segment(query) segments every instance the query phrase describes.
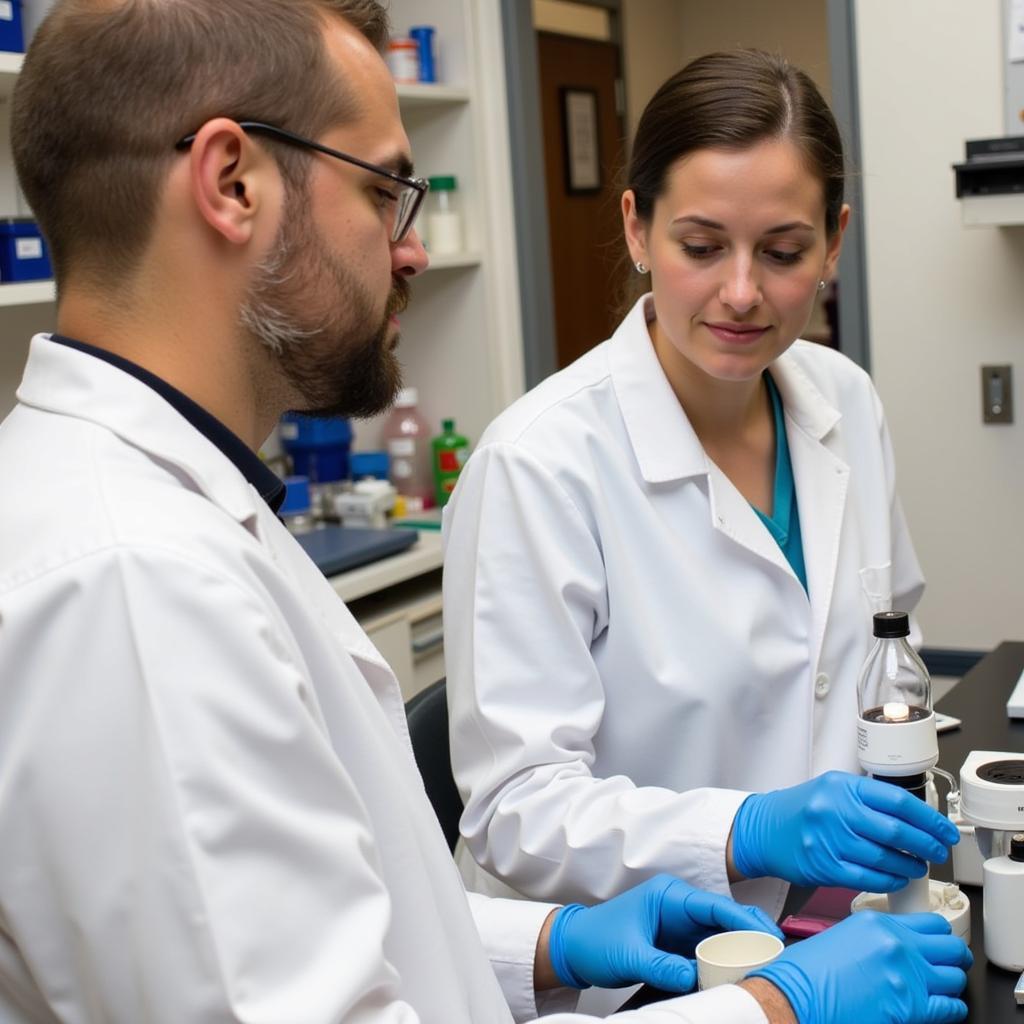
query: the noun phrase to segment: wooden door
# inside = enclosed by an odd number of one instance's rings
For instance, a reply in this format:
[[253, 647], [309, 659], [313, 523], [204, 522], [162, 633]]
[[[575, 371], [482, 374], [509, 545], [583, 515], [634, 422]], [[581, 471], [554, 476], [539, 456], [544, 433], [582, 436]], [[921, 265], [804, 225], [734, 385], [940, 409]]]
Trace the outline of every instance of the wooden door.
[[539, 32], [538, 45], [547, 196], [558, 365], [563, 367], [610, 335], [616, 323], [616, 308], [621, 290], [621, 258], [624, 250], [619, 203], [624, 133], [616, 102], [616, 82], [620, 75], [619, 49], [610, 43]]

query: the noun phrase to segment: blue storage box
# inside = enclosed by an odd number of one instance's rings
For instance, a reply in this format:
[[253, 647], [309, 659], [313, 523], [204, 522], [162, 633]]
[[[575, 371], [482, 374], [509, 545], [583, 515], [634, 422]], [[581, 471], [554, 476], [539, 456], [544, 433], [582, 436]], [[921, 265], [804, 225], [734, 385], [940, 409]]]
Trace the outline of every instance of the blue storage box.
[[22, 0], [0, 0], [0, 50], [14, 52], [24, 52], [24, 40], [22, 20]]
[[2, 218], [0, 222], [0, 281], [11, 282], [47, 279], [52, 278], [52, 270], [47, 246], [36, 223], [29, 218]]
[[372, 478], [383, 480], [388, 478], [390, 459], [387, 451], [371, 451], [367, 452], [355, 452], [350, 454], [350, 467], [353, 480]]
[[349, 458], [352, 436], [351, 424], [345, 418], [318, 418], [295, 413], [285, 413], [280, 424], [280, 436], [283, 447], [292, 460], [295, 474], [307, 476], [313, 483], [324, 483], [348, 479], [350, 475]]

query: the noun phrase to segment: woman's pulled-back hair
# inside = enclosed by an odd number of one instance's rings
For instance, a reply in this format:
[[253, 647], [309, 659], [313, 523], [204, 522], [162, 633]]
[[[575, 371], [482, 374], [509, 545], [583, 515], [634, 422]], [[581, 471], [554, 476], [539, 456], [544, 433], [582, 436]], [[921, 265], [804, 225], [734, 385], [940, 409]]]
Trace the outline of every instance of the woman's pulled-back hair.
[[701, 149], [743, 149], [769, 139], [788, 139], [800, 150], [808, 170], [821, 181], [824, 191], [826, 232], [831, 236], [838, 230], [844, 195], [845, 168], [842, 140], [832, 112], [809, 76], [781, 57], [753, 49], [739, 49], [700, 56], [667, 80], [649, 101], [639, 121], [624, 186], [633, 191], [637, 215], [649, 224], [657, 198], [665, 191], [669, 171], [678, 160]]

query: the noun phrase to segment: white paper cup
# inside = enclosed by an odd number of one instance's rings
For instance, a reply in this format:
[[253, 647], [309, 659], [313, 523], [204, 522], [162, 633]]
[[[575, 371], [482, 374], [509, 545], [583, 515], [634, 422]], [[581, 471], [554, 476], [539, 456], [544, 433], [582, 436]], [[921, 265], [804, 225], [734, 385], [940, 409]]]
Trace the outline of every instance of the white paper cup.
[[784, 943], [774, 935], [758, 931], [729, 931], [713, 935], [701, 941], [695, 949], [699, 989], [704, 990], [720, 985], [738, 982], [751, 971], [774, 960], [784, 950]]

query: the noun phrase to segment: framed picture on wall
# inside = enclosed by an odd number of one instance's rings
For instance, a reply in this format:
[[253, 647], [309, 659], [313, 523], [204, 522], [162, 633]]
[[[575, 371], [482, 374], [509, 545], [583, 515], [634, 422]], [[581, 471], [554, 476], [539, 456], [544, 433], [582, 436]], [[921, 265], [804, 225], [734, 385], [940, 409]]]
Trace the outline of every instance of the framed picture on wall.
[[570, 194], [593, 193], [601, 190], [601, 175], [598, 124], [598, 95], [596, 90], [588, 88], [562, 87], [560, 93], [563, 118], [563, 139], [566, 173], [566, 188]]

